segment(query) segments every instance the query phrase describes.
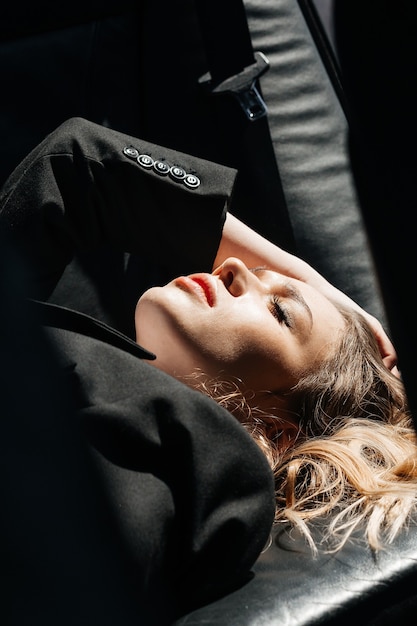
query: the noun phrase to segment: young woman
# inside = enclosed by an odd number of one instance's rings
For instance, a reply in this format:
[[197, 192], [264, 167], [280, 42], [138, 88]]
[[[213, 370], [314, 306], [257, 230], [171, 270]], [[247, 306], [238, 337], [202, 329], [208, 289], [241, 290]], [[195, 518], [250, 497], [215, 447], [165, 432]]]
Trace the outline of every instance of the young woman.
[[158, 355], [153, 365], [210, 395], [224, 406], [244, 424], [265, 453], [274, 471], [277, 497], [276, 521], [292, 523], [302, 531], [316, 550], [307, 522], [330, 514], [329, 523], [324, 526], [327, 549], [339, 549], [355, 529], [363, 527], [371, 548], [378, 549], [386, 540], [391, 541], [415, 509], [417, 490], [417, 456], [416, 439], [402, 383], [384, 364], [376, 339], [366, 319], [358, 312], [335, 303], [304, 282], [263, 268], [248, 269], [238, 258], [228, 258], [212, 273], [179, 277], [167, 285], [149, 290], [140, 298], [136, 310], [136, 328], [138, 341]]
[[[260, 237], [229, 213], [235, 171], [76, 119], [66, 122], [39, 145], [14, 172], [2, 190], [0, 224], [28, 264], [28, 296], [42, 301], [35, 308], [60, 354], [60, 365], [72, 392], [76, 413], [83, 427], [129, 554], [136, 588], [146, 606], [169, 606], [168, 618], [210, 599], [241, 581], [268, 539], [273, 519], [297, 525], [311, 541], [307, 521], [327, 515], [331, 549], [341, 545], [356, 527], [364, 522], [370, 545], [376, 548], [384, 532], [391, 539], [413, 511], [417, 484], [416, 450], [402, 385], [396, 371], [396, 352], [380, 324], [301, 260]], [[144, 257], [169, 268], [171, 281], [138, 294], [135, 311], [136, 342], [92, 318], [47, 302], [75, 251], [101, 249], [104, 245]]]

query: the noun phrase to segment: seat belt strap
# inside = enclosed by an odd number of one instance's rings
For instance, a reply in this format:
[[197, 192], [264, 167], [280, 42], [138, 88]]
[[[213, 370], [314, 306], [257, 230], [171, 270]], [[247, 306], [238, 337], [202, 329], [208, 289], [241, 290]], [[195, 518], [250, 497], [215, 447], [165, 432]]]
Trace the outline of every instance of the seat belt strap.
[[258, 79], [269, 69], [269, 61], [263, 53], [253, 51], [245, 10], [242, 0], [196, 0], [196, 10], [200, 25], [207, 60], [209, 68], [209, 72], [200, 78], [200, 83], [207, 90], [214, 95], [230, 94], [236, 98], [250, 121], [255, 121], [267, 114], [267, 109], [257, 84]]
[[200, 25], [208, 63], [214, 83], [218, 83], [240, 72], [246, 67], [254, 63], [254, 54], [245, 11], [242, 0], [195, 0], [195, 6]]
[[244, 183], [238, 181], [235, 190], [236, 205], [239, 212], [237, 216], [274, 243], [292, 252], [296, 252], [296, 244], [283, 190], [267, 116], [267, 108], [261, 94], [258, 79], [269, 67], [269, 62], [262, 52], [254, 52], [243, 0], [195, 0], [195, 8], [206, 57], [208, 72], [199, 79], [200, 84], [214, 97], [229, 94], [238, 100], [247, 117], [235, 115], [227, 105], [223, 107], [227, 118], [223, 124], [234, 147], [235, 162], [228, 164], [238, 168]]

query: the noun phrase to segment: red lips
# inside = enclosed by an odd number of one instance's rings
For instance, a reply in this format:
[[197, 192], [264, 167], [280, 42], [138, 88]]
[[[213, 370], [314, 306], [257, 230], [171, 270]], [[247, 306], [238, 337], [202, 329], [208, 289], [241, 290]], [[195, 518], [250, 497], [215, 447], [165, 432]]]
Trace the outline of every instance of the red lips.
[[205, 302], [211, 307], [213, 307], [215, 302], [216, 287], [210, 275], [206, 274], [195, 274], [188, 276], [182, 276], [176, 279], [175, 278], [175, 283], [178, 287], [195, 293], [201, 300]]
[[194, 275], [195, 276], [190, 276], [191, 280], [192, 280], [200, 286], [203, 290], [209, 306], [212, 307], [214, 302], [213, 301], [213, 296], [212, 287], [211, 283], [207, 281], [202, 277]]

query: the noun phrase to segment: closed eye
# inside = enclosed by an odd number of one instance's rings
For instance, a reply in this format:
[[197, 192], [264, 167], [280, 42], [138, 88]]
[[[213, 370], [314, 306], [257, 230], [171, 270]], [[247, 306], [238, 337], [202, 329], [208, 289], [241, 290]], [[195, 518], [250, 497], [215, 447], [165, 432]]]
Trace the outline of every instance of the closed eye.
[[271, 312], [274, 316], [280, 323], [284, 323], [287, 327], [291, 328], [292, 326], [291, 319], [286, 308], [282, 304], [281, 299], [276, 295], [271, 296]]

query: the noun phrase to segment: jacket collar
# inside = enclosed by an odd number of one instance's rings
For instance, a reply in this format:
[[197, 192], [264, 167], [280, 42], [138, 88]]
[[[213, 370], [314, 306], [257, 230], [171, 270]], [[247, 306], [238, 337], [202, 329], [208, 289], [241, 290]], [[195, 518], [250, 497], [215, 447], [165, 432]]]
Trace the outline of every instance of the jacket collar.
[[41, 325], [68, 330], [103, 341], [128, 352], [140, 358], [148, 360], [153, 360], [157, 357], [153, 353], [145, 349], [124, 334], [101, 321], [83, 313], [59, 305], [33, 300], [29, 300], [30, 306], [34, 308], [34, 312], [38, 319]]

